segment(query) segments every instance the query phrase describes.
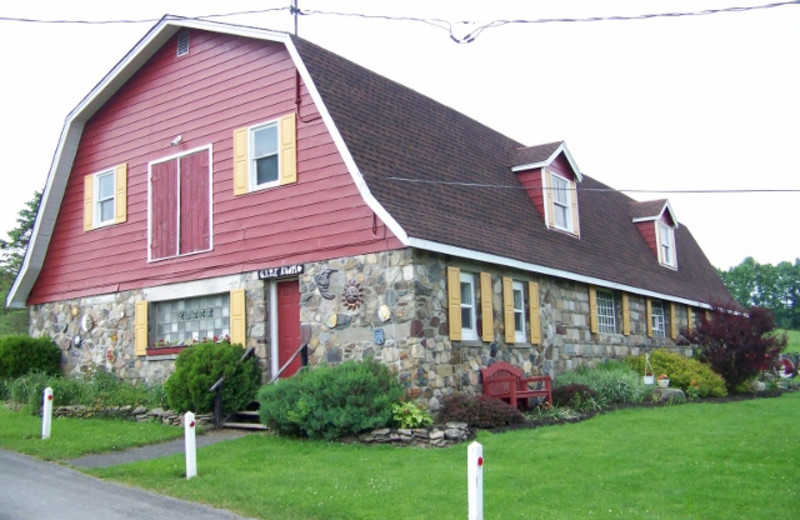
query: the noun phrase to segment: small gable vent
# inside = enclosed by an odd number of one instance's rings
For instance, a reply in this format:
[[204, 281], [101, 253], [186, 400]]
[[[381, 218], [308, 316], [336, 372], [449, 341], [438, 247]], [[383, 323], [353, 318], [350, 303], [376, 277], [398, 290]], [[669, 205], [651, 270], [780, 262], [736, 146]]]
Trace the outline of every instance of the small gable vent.
[[188, 54], [190, 46], [189, 45], [190, 41], [189, 36], [189, 31], [181, 31], [177, 37], [177, 57], [183, 56]]

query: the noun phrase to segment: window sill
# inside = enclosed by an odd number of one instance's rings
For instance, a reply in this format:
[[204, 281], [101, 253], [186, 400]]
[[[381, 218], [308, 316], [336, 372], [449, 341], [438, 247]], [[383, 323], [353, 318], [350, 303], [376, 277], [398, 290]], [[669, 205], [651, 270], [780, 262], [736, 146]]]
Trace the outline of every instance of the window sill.
[[175, 346], [173, 347], [147, 348], [146, 352], [147, 357], [156, 357], [170, 355], [174, 355], [178, 354], [187, 347], [185, 346]]

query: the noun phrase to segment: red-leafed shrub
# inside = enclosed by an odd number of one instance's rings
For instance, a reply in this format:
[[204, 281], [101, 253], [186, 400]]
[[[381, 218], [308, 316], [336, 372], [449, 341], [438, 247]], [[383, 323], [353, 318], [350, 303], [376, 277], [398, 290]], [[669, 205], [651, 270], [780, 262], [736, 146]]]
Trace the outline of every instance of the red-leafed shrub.
[[467, 423], [470, 427], [485, 428], [491, 428], [511, 425], [524, 422], [524, 415], [518, 410], [504, 401], [481, 394], [476, 395], [452, 394], [443, 398], [440, 413], [440, 418], [442, 422], [454, 421]]
[[773, 365], [774, 361], [787, 344], [786, 335], [776, 335], [772, 312], [763, 308], [755, 307], [746, 313], [736, 313], [720, 308], [715, 308], [707, 315], [702, 315], [700, 322], [692, 331], [681, 331], [690, 343], [700, 346], [696, 357], [701, 361], [709, 364], [711, 368], [725, 379], [728, 390], [733, 391], [740, 385]]

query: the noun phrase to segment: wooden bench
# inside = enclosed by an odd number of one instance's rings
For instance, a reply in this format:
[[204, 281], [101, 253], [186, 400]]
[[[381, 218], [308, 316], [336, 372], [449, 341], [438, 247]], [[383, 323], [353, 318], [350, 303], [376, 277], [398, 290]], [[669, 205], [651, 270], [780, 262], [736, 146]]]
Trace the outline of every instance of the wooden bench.
[[523, 370], [506, 362], [498, 361], [484, 369], [480, 369], [484, 395], [503, 400], [517, 408], [527, 409], [529, 405], [529, 399], [543, 397], [548, 405], [552, 406], [551, 379], [548, 375], [524, 378]]

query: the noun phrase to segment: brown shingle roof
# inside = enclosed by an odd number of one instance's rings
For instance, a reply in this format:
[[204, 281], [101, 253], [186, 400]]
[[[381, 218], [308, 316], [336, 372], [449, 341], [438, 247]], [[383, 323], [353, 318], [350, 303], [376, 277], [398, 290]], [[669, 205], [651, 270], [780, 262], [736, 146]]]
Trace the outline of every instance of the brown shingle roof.
[[450, 245], [691, 300], [703, 302], [730, 302], [730, 298], [717, 274], [685, 226], [676, 229], [678, 271], [662, 267], [630, 219], [642, 210], [641, 204], [585, 175], [578, 187], [581, 239], [548, 229], [510, 166], [545, 161], [561, 143], [527, 147], [440, 103], [302, 39], [293, 38], [298, 51], [342, 137], [374, 196], [405, 230], [409, 237]]

